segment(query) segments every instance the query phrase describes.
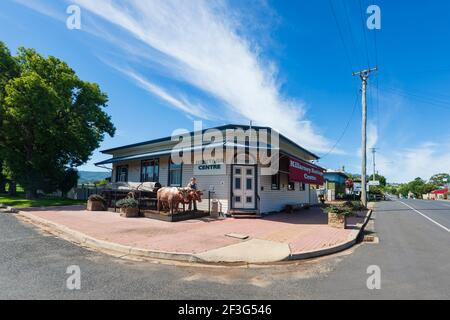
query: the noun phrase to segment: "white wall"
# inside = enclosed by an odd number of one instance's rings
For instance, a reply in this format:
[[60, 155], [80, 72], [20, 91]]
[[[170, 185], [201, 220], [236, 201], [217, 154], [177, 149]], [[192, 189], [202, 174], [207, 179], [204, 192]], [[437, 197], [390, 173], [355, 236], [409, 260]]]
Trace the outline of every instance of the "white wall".
[[281, 174], [280, 179], [280, 190], [271, 190], [271, 176], [259, 176], [259, 188], [260, 200], [260, 212], [263, 213], [277, 212], [281, 211], [289, 204], [311, 203], [309, 197], [310, 193], [309, 189], [309, 185], [305, 185], [305, 191], [300, 191], [301, 184], [297, 182], [295, 184], [295, 191], [288, 191], [288, 174]]

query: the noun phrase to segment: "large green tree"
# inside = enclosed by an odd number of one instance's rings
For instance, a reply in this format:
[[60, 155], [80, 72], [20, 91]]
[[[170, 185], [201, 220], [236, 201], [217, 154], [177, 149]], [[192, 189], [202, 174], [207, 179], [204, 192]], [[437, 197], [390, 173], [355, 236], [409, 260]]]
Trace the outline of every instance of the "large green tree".
[[441, 187], [446, 185], [450, 183], [450, 175], [447, 173], [441, 173], [435, 175], [430, 178], [429, 183]]
[[115, 129], [109, 116], [102, 109], [107, 106], [108, 99], [106, 94], [102, 92], [97, 84], [82, 81], [66, 63], [52, 56], [44, 57], [32, 49], [20, 48], [17, 56], [13, 58], [19, 70], [19, 74], [6, 82], [4, 89], [3, 117], [1, 131], [3, 137], [1, 142], [4, 161], [12, 174], [12, 178], [23, 186], [26, 191], [27, 198], [34, 198], [37, 189], [47, 189], [61, 178], [70, 169], [81, 165], [87, 162], [92, 153], [99, 145], [106, 134], [113, 136]]
[[12, 56], [8, 48], [0, 41], [0, 193], [5, 193], [5, 186], [7, 181], [5, 172], [3, 156], [3, 149], [2, 138], [3, 136], [1, 127], [2, 127], [3, 112], [4, 108], [5, 89], [6, 85], [10, 80], [19, 75], [19, 69], [18, 65], [15, 60]]

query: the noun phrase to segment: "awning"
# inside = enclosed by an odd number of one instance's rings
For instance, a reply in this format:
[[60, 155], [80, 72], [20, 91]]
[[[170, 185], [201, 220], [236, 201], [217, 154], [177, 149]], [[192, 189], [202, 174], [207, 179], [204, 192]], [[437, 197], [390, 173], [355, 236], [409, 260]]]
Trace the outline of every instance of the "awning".
[[437, 195], [440, 194], [445, 194], [449, 192], [449, 189], [447, 188], [445, 189], [435, 190], [430, 193]]
[[218, 148], [222, 147], [227, 148], [234, 147], [238, 148], [259, 149], [265, 149], [280, 150], [277, 148], [275, 148], [270, 145], [249, 146], [228, 141], [229, 142], [224, 142], [212, 143], [200, 146], [189, 147], [176, 149], [168, 149], [146, 153], [121, 157], [117, 157], [111, 158], [95, 164], [96, 166], [115, 163], [127, 161], [138, 160], [145, 160], [158, 157], [172, 155], [170, 154], [184, 152], [200, 151], [208, 149]]
[[291, 181], [300, 182], [307, 184], [318, 185], [324, 185], [324, 170], [321, 168], [300, 160], [290, 157], [289, 173], [289, 177]]

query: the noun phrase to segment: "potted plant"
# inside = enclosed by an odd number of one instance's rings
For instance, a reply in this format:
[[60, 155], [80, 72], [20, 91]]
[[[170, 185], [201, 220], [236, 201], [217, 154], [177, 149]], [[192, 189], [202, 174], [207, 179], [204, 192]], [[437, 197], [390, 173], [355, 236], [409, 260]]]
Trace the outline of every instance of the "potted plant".
[[106, 211], [107, 209], [107, 205], [106, 200], [101, 196], [96, 194], [94, 195], [89, 196], [87, 204], [87, 210], [90, 211]]
[[138, 201], [136, 199], [132, 198], [124, 198], [126, 199], [119, 200], [116, 204], [120, 209], [120, 213], [122, 217], [130, 218], [133, 217], [138, 217], [139, 215]]
[[328, 225], [335, 228], [346, 229], [347, 227], [347, 218], [353, 215], [352, 209], [350, 208], [345, 207], [329, 206], [331, 207], [327, 207], [324, 211], [328, 214]]

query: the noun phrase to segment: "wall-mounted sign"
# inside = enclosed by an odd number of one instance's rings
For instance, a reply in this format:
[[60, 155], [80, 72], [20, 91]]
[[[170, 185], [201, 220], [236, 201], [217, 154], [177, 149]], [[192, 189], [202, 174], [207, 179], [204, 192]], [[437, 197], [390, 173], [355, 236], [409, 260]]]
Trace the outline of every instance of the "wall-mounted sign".
[[196, 164], [194, 166], [194, 175], [197, 176], [219, 175], [225, 175], [226, 173], [226, 165], [223, 163], [219, 163], [214, 162], [210, 163], [206, 163]]
[[319, 185], [324, 185], [324, 174], [323, 170], [318, 167], [308, 164], [305, 162], [301, 162], [297, 160], [290, 159], [290, 165], [289, 172], [290, 172], [289, 176], [291, 181], [301, 182], [306, 184]]

